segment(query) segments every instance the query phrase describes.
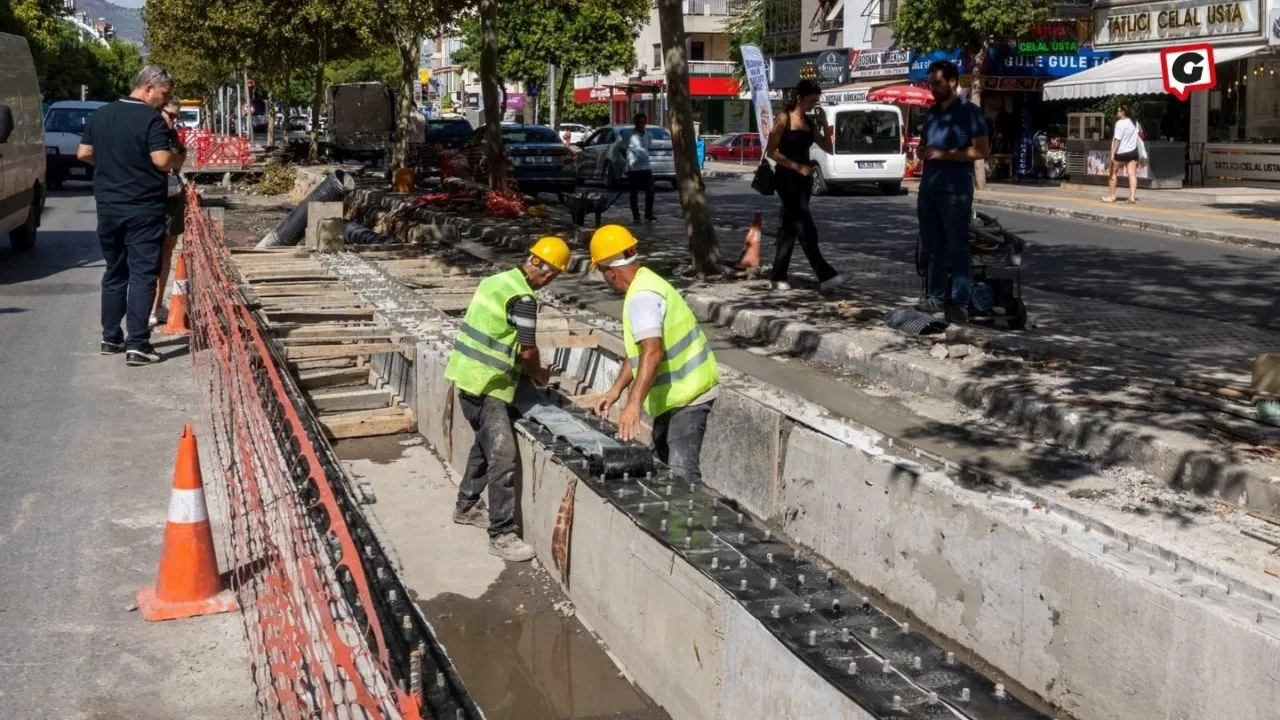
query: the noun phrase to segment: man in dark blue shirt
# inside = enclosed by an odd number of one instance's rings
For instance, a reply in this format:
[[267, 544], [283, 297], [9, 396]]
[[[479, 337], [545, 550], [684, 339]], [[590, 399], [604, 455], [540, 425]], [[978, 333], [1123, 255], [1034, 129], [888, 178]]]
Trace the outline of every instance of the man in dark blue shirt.
[[974, 187], [974, 163], [988, 155], [989, 143], [985, 119], [980, 108], [959, 96], [959, 70], [953, 62], [937, 61], [928, 68], [929, 86], [936, 103], [925, 112], [921, 149], [924, 165], [918, 198], [918, 221], [923, 247], [927, 260], [927, 295], [919, 306], [920, 310], [933, 313], [945, 309], [948, 321], [966, 323], [972, 280], [972, 266], [969, 243]]
[[[152, 348], [148, 321], [154, 298], [165, 231], [165, 214], [169, 171], [176, 170], [181, 157], [171, 152], [169, 130], [159, 111], [171, 96], [173, 81], [164, 69], [148, 65], [139, 72], [129, 96], [99, 108], [85, 129], [76, 157], [95, 166], [94, 189], [98, 218], [98, 231], [106, 264], [102, 285], [101, 316], [103, 331], [100, 353], [107, 355], [125, 352], [128, 365], [143, 365], [158, 362], [163, 358]], [[128, 336], [123, 335], [120, 325], [127, 318]]]

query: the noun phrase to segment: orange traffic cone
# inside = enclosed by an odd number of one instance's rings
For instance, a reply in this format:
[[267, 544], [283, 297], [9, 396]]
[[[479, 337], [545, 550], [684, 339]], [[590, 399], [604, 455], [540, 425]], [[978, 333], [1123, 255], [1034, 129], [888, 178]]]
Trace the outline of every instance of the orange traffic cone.
[[180, 441], [173, 479], [173, 486], [163, 548], [155, 585], [141, 590], [136, 596], [141, 615], [150, 622], [220, 613], [238, 609], [238, 604], [232, 592], [226, 588], [220, 579], [204, 494], [196, 440], [191, 425], [186, 424]]
[[744, 269], [760, 267], [760, 245], [762, 218], [762, 211], [755, 211], [751, 227], [747, 233], [744, 250], [736, 265], [740, 268]]
[[179, 253], [176, 262], [173, 291], [170, 296], [169, 310], [166, 325], [157, 329], [158, 333], [184, 335], [190, 332], [187, 304], [187, 297], [188, 281], [183, 253]]

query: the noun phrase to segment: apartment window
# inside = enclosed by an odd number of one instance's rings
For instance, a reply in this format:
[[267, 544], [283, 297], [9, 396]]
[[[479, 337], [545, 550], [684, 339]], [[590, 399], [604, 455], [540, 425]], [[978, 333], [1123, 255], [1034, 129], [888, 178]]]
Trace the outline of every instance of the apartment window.
[[661, 69], [663, 66], [663, 56], [661, 44], [653, 44], [653, 58], [652, 67], [655, 69]]
[[899, 0], [880, 0], [880, 4], [879, 23], [892, 23], [896, 18], [899, 5]]

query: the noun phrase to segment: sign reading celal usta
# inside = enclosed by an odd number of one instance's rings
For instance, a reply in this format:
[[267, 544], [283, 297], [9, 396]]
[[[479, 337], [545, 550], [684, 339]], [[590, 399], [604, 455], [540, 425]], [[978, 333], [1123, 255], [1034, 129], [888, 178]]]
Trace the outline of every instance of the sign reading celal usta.
[[1170, 0], [1163, 2], [1099, 6], [1094, 7], [1094, 48], [1099, 49], [1140, 46], [1159, 47], [1173, 41], [1263, 39], [1262, 0], [1243, 0], [1239, 2], [1208, 2], [1192, 0]]

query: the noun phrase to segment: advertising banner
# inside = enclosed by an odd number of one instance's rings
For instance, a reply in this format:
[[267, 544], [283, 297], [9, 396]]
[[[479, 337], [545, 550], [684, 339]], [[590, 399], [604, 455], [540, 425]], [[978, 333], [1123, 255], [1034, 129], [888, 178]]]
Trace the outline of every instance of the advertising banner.
[[759, 133], [762, 147], [767, 145], [769, 133], [773, 123], [773, 114], [769, 94], [768, 70], [766, 61], [760, 49], [756, 45], [741, 45], [741, 52], [752, 99], [755, 116], [758, 122]]

